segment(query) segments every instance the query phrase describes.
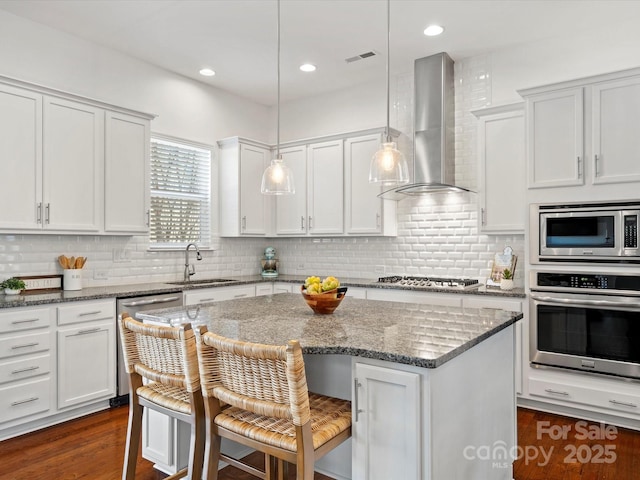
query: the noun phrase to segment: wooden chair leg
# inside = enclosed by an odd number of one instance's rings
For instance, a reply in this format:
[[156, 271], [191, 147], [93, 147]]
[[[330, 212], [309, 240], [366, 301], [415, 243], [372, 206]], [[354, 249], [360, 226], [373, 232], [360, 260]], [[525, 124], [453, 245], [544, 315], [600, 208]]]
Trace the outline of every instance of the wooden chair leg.
[[137, 399], [132, 398], [129, 407], [129, 414], [125, 452], [122, 476], [122, 480], [134, 480], [138, 455], [141, 434], [143, 407], [138, 404]]
[[213, 431], [213, 427], [210, 422], [206, 422], [206, 436], [204, 456], [204, 472], [203, 480], [218, 480], [218, 471], [220, 458], [221, 438]]
[[205, 435], [205, 430], [204, 419], [201, 421], [194, 421], [191, 426], [190, 450], [192, 454], [189, 460], [189, 465], [188, 469], [190, 480], [201, 480], [203, 475], [205, 447], [204, 443]]

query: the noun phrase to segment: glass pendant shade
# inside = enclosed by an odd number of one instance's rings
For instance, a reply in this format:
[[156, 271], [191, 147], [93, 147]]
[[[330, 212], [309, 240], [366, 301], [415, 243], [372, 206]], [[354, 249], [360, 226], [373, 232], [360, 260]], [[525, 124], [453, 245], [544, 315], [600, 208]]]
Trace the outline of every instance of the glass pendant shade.
[[261, 188], [261, 193], [271, 195], [287, 195], [294, 194], [295, 192], [293, 173], [291, 169], [284, 163], [281, 157], [270, 160], [271, 163], [265, 170], [262, 177]]
[[386, 186], [393, 185], [404, 184], [409, 182], [409, 177], [408, 166], [403, 154], [397, 148], [396, 142], [382, 143], [382, 148], [376, 152], [372, 158], [369, 175], [369, 183], [379, 183]]

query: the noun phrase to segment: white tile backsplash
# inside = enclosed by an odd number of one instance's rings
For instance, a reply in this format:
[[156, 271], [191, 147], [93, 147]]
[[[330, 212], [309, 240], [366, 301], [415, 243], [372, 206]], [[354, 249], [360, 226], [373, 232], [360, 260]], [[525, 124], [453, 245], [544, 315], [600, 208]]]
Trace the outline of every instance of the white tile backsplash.
[[[461, 276], [483, 279], [488, 276], [493, 255], [508, 245], [524, 260], [524, 235], [483, 235], [478, 232], [476, 196], [472, 194], [455, 194], [404, 199], [398, 205], [398, 236], [391, 238], [368, 237], [364, 238], [214, 239], [214, 250], [203, 251], [203, 260], [197, 263], [192, 255], [198, 278], [257, 274], [260, 270], [260, 259], [266, 246], [276, 247], [282, 273], [305, 275], [311, 274], [358, 278], [374, 278], [382, 275], [399, 274]], [[89, 257], [83, 273], [83, 285], [87, 287], [111, 284], [182, 280], [184, 265], [184, 252], [148, 251], [147, 237], [141, 236], [131, 237], [60, 235], [0, 235], [0, 279], [15, 275], [41, 275], [62, 273], [56, 261], [59, 254]], [[469, 111], [491, 105], [491, 67], [488, 57], [481, 56], [460, 61], [455, 64], [456, 180], [458, 184], [473, 189], [477, 189], [476, 134], [476, 120]], [[402, 75], [394, 79], [393, 126], [403, 133], [398, 142], [411, 162], [413, 80], [411, 75]], [[516, 271], [516, 279], [521, 282], [523, 260]]]

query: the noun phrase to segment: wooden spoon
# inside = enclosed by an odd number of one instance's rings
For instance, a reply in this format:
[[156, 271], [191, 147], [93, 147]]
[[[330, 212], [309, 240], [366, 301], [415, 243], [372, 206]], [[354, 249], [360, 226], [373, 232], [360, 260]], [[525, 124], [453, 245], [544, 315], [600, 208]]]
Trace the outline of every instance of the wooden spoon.
[[64, 269], [68, 269], [68, 260], [66, 256], [64, 255], [60, 255], [58, 258], [59, 263], [62, 268]]
[[71, 269], [75, 269], [75, 258], [73, 255], [69, 260], [69, 264], [68, 268]]

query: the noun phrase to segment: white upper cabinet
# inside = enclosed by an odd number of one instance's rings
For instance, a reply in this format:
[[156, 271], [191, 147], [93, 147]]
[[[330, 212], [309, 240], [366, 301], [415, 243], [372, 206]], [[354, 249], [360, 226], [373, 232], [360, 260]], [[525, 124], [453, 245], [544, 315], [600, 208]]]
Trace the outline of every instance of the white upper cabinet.
[[344, 173], [343, 160], [343, 140], [328, 141], [309, 145], [307, 149], [307, 157], [308, 175], [307, 179], [308, 189], [308, 214], [307, 224], [309, 233], [314, 235], [331, 234], [342, 234], [344, 230], [344, 192], [343, 177]]
[[3, 206], [0, 216], [0, 229], [14, 228], [19, 229], [42, 229], [41, 209], [42, 201], [42, 98], [40, 94], [0, 84], [0, 161], [5, 173], [0, 176], [0, 202]]
[[372, 134], [349, 138], [345, 142], [345, 186], [346, 234], [381, 234], [383, 230], [383, 200], [376, 196], [382, 192], [380, 185], [369, 183], [369, 170], [372, 157], [380, 147], [382, 139], [382, 134]]
[[102, 178], [104, 143], [104, 111], [92, 106], [51, 97], [44, 97], [43, 176], [44, 228], [55, 230], [99, 232], [102, 224], [102, 201], [103, 193]]
[[270, 162], [270, 150], [266, 145], [236, 137], [218, 141], [220, 152], [219, 174], [220, 202], [220, 236], [263, 236], [269, 233], [269, 210], [270, 202], [267, 196], [263, 195], [260, 190], [263, 172]]
[[640, 182], [640, 136], [637, 131], [640, 124], [640, 76], [595, 84], [591, 87], [592, 111], [592, 138], [593, 184], [599, 184], [635, 182]]
[[637, 133], [637, 126], [640, 121], [640, 68], [529, 89], [519, 92], [526, 100], [528, 179], [531, 201], [582, 200], [586, 201], [595, 197], [599, 200], [623, 200], [637, 196], [638, 183], [640, 179], [640, 137]]
[[143, 233], [147, 231], [149, 140], [149, 123], [152, 116], [84, 99], [68, 94], [2, 77], [0, 85], [0, 158], [11, 173], [0, 180], [0, 201], [12, 207], [0, 210], [0, 231], [15, 233], [27, 232], [97, 234], [124, 234]]
[[304, 144], [300, 146], [294, 146], [280, 149], [280, 153], [284, 162], [291, 170], [293, 174], [295, 191], [294, 195], [280, 195], [276, 197], [275, 202], [276, 206], [275, 211], [275, 233], [278, 235], [306, 235], [308, 230], [307, 215], [307, 148]]
[[526, 213], [525, 128], [523, 103], [489, 108], [473, 112], [478, 118], [479, 210], [478, 214], [480, 231], [487, 233], [524, 233]]
[[529, 178], [529, 188], [540, 188], [582, 185], [584, 181], [583, 105], [583, 88], [570, 89], [540, 94], [527, 98]]
[[147, 233], [149, 225], [149, 163], [150, 123], [147, 119], [113, 112], [106, 112], [105, 127], [105, 232], [138, 233]]

